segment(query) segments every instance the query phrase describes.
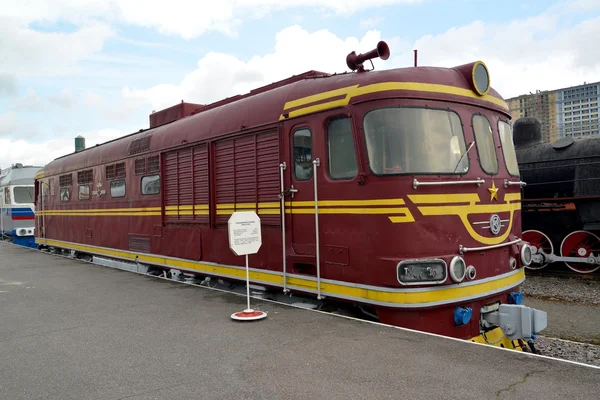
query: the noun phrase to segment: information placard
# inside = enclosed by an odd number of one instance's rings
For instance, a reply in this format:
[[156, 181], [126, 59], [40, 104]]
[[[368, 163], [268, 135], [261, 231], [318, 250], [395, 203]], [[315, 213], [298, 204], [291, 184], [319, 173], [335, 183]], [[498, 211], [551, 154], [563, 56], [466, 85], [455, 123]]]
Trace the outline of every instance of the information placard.
[[228, 221], [229, 245], [231, 250], [237, 255], [241, 255], [256, 254], [262, 245], [261, 228], [260, 219], [254, 211], [242, 211], [238, 212], [234, 212]]
[[263, 319], [267, 316], [266, 312], [254, 310], [250, 307], [250, 287], [248, 257], [249, 254], [256, 254], [262, 245], [261, 228], [260, 219], [254, 211], [242, 211], [238, 212], [234, 212], [228, 221], [228, 232], [230, 249], [238, 256], [244, 255], [246, 267], [246, 284], [247, 308], [240, 312], [233, 313], [230, 318], [240, 321], [250, 321]]

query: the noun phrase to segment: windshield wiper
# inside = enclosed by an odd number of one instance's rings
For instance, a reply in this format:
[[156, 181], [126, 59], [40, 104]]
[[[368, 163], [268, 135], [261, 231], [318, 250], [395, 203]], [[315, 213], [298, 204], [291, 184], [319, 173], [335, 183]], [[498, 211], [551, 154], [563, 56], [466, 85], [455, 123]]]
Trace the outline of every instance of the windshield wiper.
[[454, 169], [453, 173], [457, 172], [456, 171], [456, 170], [462, 161], [463, 157], [465, 157], [471, 149], [473, 146], [475, 142], [473, 141], [469, 146], [466, 152], [462, 155]]

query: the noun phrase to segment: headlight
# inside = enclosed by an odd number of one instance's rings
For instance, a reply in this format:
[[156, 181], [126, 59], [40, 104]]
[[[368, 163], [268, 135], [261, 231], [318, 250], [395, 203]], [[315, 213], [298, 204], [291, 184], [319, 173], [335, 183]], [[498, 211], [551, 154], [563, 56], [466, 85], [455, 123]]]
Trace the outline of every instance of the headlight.
[[397, 276], [400, 283], [405, 285], [429, 283], [443, 283], [447, 278], [447, 267], [445, 262], [440, 259], [426, 259], [420, 260], [405, 260], [399, 263], [397, 267]]
[[529, 245], [525, 244], [521, 249], [520, 256], [521, 254], [521, 260], [524, 266], [528, 266], [530, 265], [532, 261], [533, 253], [531, 248]]
[[462, 257], [456, 256], [451, 260], [449, 269], [450, 271], [450, 275], [454, 282], [460, 283], [464, 280], [466, 273], [466, 266], [465, 262]]

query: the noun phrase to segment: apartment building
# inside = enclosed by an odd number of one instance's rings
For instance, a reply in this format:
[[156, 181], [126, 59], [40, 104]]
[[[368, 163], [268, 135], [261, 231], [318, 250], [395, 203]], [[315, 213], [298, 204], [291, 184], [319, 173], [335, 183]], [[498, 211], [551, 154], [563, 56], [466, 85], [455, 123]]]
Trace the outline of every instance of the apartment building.
[[576, 136], [596, 134], [600, 134], [598, 114], [598, 110], [600, 87], [600, 82], [586, 83], [578, 86], [553, 90], [541, 91], [507, 99], [508, 104], [514, 121], [521, 117], [530, 116], [537, 117], [542, 122], [542, 133], [544, 141], [554, 141], [565, 136]]

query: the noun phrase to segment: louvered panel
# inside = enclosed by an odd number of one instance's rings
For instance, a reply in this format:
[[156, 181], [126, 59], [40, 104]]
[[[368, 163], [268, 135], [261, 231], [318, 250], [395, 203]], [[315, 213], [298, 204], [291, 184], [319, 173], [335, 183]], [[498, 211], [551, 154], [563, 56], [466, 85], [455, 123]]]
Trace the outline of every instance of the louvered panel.
[[207, 145], [202, 145], [194, 147], [193, 151], [194, 184], [194, 197], [195, 213], [194, 220], [201, 223], [205, 224], [209, 223], [208, 207], [209, 203], [209, 180], [208, 157]]
[[178, 181], [177, 177], [178, 159], [177, 151], [173, 151], [164, 154], [164, 181], [163, 185], [165, 193], [164, 199], [165, 211], [165, 221], [169, 222], [178, 220], [177, 212], [173, 212], [172, 207], [178, 205]]
[[[280, 162], [279, 155], [279, 136], [277, 130], [270, 131], [258, 134], [256, 140], [258, 202], [264, 206], [258, 210], [263, 225], [280, 225], [281, 221], [279, 205], [280, 181], [280, 177], [279, 166]], [[269, 207], [264, 207], [266, 203], [274, 203], [266, 205]]]
[[179, 216], [179, 221], [189, 221], [193, 220], [193, 178], [192, 174], [193, 170], [192, 163], [192, 148], [182, 149], [178, 151], [178, 194]]
[[[234, 166], [234, 162], [233, 139], [216, 142], [215, 145], [214, 169], [215, 173], [215, 198], [217, 206], [221, 204], [235, 204]], [[219, 214], [219, 208], [217, 207], [216, 223], [226, 223], [231, 215]]]
[[217, 215], [216, 223], [226, 223], [234, 210], [247, 209], [253, 209], [257, 211], [263, 223], [267, 225], [280, 225], [279, 205], [279, 138], [277, 129], [265, 132], [222, 141], [215, 143], [215, 172]]
[[[255, 139], [254, 135], [235, 138], [235, 195], [236, 209], [239, 208], [239, 204], [246, 204], [250, 203], [254, 204], [254, 208], [256, 211], [256, 162]], [[244, 205], [243, 209], [250, 209]]]

